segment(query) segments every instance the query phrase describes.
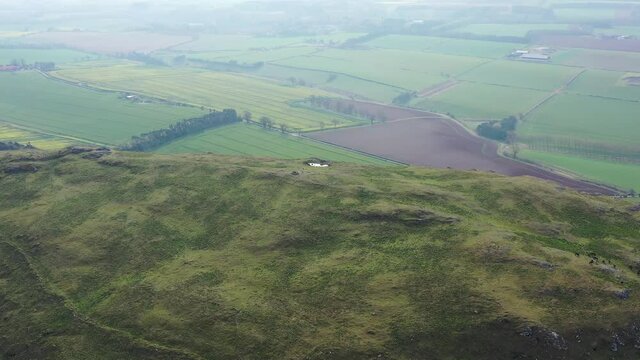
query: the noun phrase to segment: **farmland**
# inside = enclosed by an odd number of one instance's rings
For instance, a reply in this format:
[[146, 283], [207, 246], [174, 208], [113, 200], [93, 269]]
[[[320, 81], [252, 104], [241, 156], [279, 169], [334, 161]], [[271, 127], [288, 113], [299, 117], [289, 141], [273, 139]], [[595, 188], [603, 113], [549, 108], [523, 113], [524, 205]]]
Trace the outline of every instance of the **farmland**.
[[52, 135], [44, 134], [17, 128], [0, 122], [0, 141], [5, 142], [16, 142], [23, 144], [31, 143], [35, 148], [43, 150], [50, 150], [59, 149], [76, 143], [78, 142], [65, 138], [57, 137]]
[[202, 111], [191, 108], [171, 106], [157, 103], [142, 104], [120, 99], [118, 94], [92, 91], [48, 79], [36, 72], [23, 72], [12, 74], [0, 74], [0, 120], [6, 122], [41, 132], [105, 144], [118, 145], [128, 141], [131, 136], [166, 126], [183, 119], [200, 115]]
[[640, 87], [628, 84], [625, 78], [635, 75], [620, 72], [597, 70], [588, 70], [579, 76], [568, 88], [569, 91], [584, 95], [590, 95], [611, 98], [615, 98], [625, 100], [636, 101], [640, 99]]
[[179, 45], [171, 47], [172, 51], [189, 53], [196, 52], [221, 51], [263, 49], [271, 49], [308, 44], [341, 43], [349, 39], [364, 35], [360, 33], [354, 33], [343, 32], [339, 33], [314, 36], [269, 37], [263, 36], [233, 35], [210, 35], [202, 36], [192, 41]]
[[640, 53], [634, 52], [612, 51], [589, 49], [563, 49], [554, 54], [552, 61], [557, 64], [582, 67], [597, 69], [621, 71], [636, 71], [640, 72]]
[[65, 79], [88, 83], [102, 88], [137, 92], [174, 101], [183, 102], [215, 109], [233, 108], [240, 112], [251, 111], [256, 121], [263, 116], [268, 116], [279, 124], [285, 124], [290, 128], [297, 128], [306, 130], [317, 129], [336, 123], [343, 126], [356, 124], [357, 120], [337, 115], [292, 106], [290, 102], [314, 95], [319, 96], [328, 94], [322, 91], [303, 87], [285, 86], [253, 77], [193, 69], [175, 69], [146, 67], [129, 63], [117, 66], [109, 66], [91, 69], [83, 68], [70, 68], [56, 72], [55, 75]]
[[636, 189], [640, 188], [640, 164], [617, 163], [608, 161], [589, 159], [569, 155], [529, 150], [524, 150], [521, 156], [526, 159], [534, 161], [568, 171], [572, 173], [578, 174], [593, 181], [612, 185], [624, 189]]
[[327, 145], [302, 138], [262, 129], [256, 126], [241, 124], [237, 124], [215, 129], [193, 136], [176, 141], [157, 150], [157, 152], [166, 154], [181, 153], [199, 153], [210, 152], [218, 154], [277, 158], [282, 159], [298, 159], [317, 158], [334, 161], [368, 164], [391, 164], [388, 162], [342, 149], [334, 146]]
[[496, 59], [501, 58], [517, 49], [523, 46], [519, 44], [457, 39], [420, 36], [389, 35], [383, 37], [377, 38], [367, 43], [367, 45], [376, 48], [393, 49], [409, 51], [422, 51], [431, 53], [462, 56]]
[[8, 49], [4, 48], [0, 48], [0, 65], [10, 64], [12, 61], [17, 60], [17, 61], [24, 60], [28, 65], [37, 62], [52, 62], [59, 64], [97, 59], [98, 56], [77, 51], [62, 49], [25, 49], [15, 48]]
[[525, 38], [530, 32], [535, 31], [562, 30], [568, 30], [570, 25], [564, 24], [472, 24], [457, 28], [452, 32], [487, 36], [510, 37], [516, 37]]

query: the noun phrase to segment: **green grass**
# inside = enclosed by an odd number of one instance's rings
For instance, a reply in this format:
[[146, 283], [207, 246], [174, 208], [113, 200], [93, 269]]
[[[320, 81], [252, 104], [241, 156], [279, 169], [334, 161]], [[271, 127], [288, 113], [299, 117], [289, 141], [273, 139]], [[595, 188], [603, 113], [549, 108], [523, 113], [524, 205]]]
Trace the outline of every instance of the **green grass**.
[[591, 180], [601, 183], [609, 184], [625, 190], [634, 189], [640, 192], [640, 165], [617, 163], [606, 161], [582, 158], [575, 156], [531, 150], [524, 150], [520, 155], [522, 158], [532, 160], [539, 163], [565, 170]]
[[[627, 212], [628, 203], [559, 191], [555, 185], [525, 178], [510, 178], [489, 174], [405, 167], [382, 167], [340, 163], [325, 169], [310, 169], [298, 161], [241, 159], [210, 155], [165, 156], [142, 154], [116, 153], [94, 161], [75, 154], [46, 161], [12, 154], [13, 163], [34, 163], [39, 169], [38, 173], [10, 175], [0, 171], [0, 295], [2, 311], [0, 346], [7, 355], [16, 352], [27, 358], [279, 358], [344, 359], [390, 357], [409, 360], [422, 357], [485, 360], [511, 358], [515, 352], [534, 359], [556, 352], [545, 340], [534, 346], [520, 333], [525, 325], [535, 324], [539, 329], [553, 329], [568, 342], [567, 358], [578, 358], [615, 332], [632, 345], [633, 338], [624, 335], [640, 305], [638, 276], [626, 266], [635, 263], [640, 229], [638, 217]], [[593, 251], [618, 266], [612, 275], [589, 263], [586, 253]], [[613, 291], [630, 288], [632, 296], [624, 302]], [[631, 345], [620, 350], [631, 358], [638, 354]], [[9, 165], [7, 158], [0, 158], [0, 170]], [[608, 341], [597, 350], [608, 355]], [[539, 265], [545, 262], [555, 265], [552, 271]], [[571, 335], [584, 328], [580, 340]], [[550, 331], [539, 333], [544, 338], [553, 336]]]
[[540, 64], [516, 61], [498, 60], [478, 67], [460, 77], [464, 80], [483, 83], [547, 91], [556, 89], [561, 87], [574, 76], [580, 72], [580, 69], [562, 66], [558, 66], [546, 64]]
[[195, 52], [201, 52], [229, 50], [271, 49], [303, 44], [314, 44], [322, 42], [329, 43], [341, 43], [349, 39], [364, 35], [359, 33], [336, 33], [327, 35], [309, 36], [285, 37], [258, 37], [243, 35], [207, 35], [201, 36], [194, 41], [174, 47], [171, 50], [178, 52], [184, 51]]
[[640, 54], [631, 52], [612, 51], [589, 49], [562, 49], [552, 55], [552, 63], [573, 66], [584, 67], [594, 69], [598, 69], [620, 71], [636, 71], [640, 72]]
[[224, 62], [235, 61], [239, 63], [247, 63], [249, 64], [261, 62], [270, 62], [297, 56], [308, 55], [317, 51], [318, 49], [312, 46], [290, 46], [292, 47], [287, 47], [271, 49], [266, 49], [228, 52], [204, 52], [193, 54], [187, 54], [188, 58], [192, 59]]
[[388, 35], [383, 37], [377, 38], [367, 43], [367, 45], [378, 48], [393, 49], [412, 51], [423, 51], [432, 53], [475, 57], [496, 59], [501, 58], [522, 47], [523, 45], [499, 42], [470, 40], [419, 36], [394, 35]]
[[611, 28], [599, 28], [594, 31], [597, 34], [613, 35], [628, 36], [633, 36], [640, 37], [640, 26], [615, 26]]
[[201, 153], [210, 152], [218, 154], [264, 157], [287, 159], [296, 159], [317, 158], [334, 161], [370, 164], [390, 164], [389, 162], [328, 145], [290, 135], [286, 135], [273, 131], [268, 131], [253, 125], [237, 124], [211, 130], [173, 142], [157, 150], [157, 152], [167, 154], [190, 153]]
[[628, 85], [624, 78], [633, 75], [619, 72], [599, 70], [589, 70], [584, 73], [572, 83], [568, 90], [575, 93], [583, 95], [589, 95], [635, 101], [640, 100], [640, 86]]
[[48, 79], [36, 72], [0, 73], [0, 120], [9, 123], [36, 130], [40, 132], [61, 135], [106, 144], [116, 145], [124, 143], [129, 140], [131, 136], [163, 127], [183, 119], [201, 115], [201, 111], [193, 108], [171, 106], [160, 104], [140, 104], [119, 99], [119, 95], [114, 93], [102, 93], [81, 88]]
[[518, 37], [525, 38], [530, 31], [551, 30], [568, 30], [569, 26], [565, 24], [471, 24], [452, 30], [457, 33], [466, 33], [485, 36], [495, 36]]
[[55, 76], [75, 81], [85, 82], [97, 87], [127, 91], [133, 91], [166, 99], [218, 109], [232, 108], [240, 112], [251, 111], [256, 122], [261, 116], [268, 116], [278, 124], [285, 123], [291, 128], [298, 128], [307, 130], [320, 128], [319, 123], [332, 124], [335, 119], [342, 125], [350, 125], [356, 123], [353, 119], [318, 111], [290, 106], [291, 101], [304, 99], [312, 95], [321, 96], [330, 96], [329, 93], [316, 89], [287, 86], [255, 77], [185, 68], [179, 69], [147, 67], [126, 62], [116, 66], [70, 68], [55, 72]]
[[338, 73], [342, 73], [392, 86], [414, 90], [420, 90], [444, 81], [449, 77], [457, 75], [483, 63], [486, 59], [421, 52], [386, 49], [353, 50], [329, 49], [310, 56], [301, 56], [275, 62], [279, 64], [302, 68], [320, 70]]
[[570, 139], [581, 139], [613, 145], [625, 145], [634, 146], [638, 144], [638, 133], [640, 126], [637, 120], [637, 116], [640, 112], [640, 103], [571, 94], [563, 94], [555, 97], [533, 112], [521, 126], [519, 132], [526, 136], [546, 136]]
[[36, 49], [4, 48], [0, 48], [0, 65], [10, 64], [14, 60], [18, 61], [23, 60], [28, 64], [32, 64], [36, 62], [52, 62], [59, 64], [82, 61], [93, 60], [99, 58], [98, 56], [77, 51], [64, 49]]
[[589, 8], [585, 7], [579, 8], [575, 8], [558, 8], [554, 9], [554, 14], [557, 21], [562, 22], [580, 23], [582, 22], [587, 23], [595, 21], [606, 21], [616, 19], [616, 9], [612, 8], [595, 7]]
[[0, 142], [17, 142], [24, 145], [25, 144], [30, 143], [35, 147], [39, 149], [46, 150], [60, 149], [78, 142], [72, 140], [54, 136], [21, 129], [4, 124], [0, 121]]
[[441, 113], [450, 113], [460, 118], [483, 119], [501, 119], [511, 115], [516, 115], [527, 112], [549, 94], [542, 91], [466, 82], [461, 82], [452, 88], [428, 98], [417, 98], [412, 106]]

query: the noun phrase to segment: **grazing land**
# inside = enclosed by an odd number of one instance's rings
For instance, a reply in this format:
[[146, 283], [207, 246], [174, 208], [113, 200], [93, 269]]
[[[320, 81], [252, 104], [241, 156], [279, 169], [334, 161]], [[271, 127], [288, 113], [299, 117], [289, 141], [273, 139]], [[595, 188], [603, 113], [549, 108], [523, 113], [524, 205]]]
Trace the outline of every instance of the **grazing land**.
[[22, 39], [23, 42], [45, 45], [60, 45], [79, 50], [96, 53], [112, 55], [115, 54], [124, 54], [132, 52], [145, 53], [163, 49], [183, 43], [191, 40], [189, 36], [169, 35], [145, 32], [128, 32], [124, 33], [102, 32], [43, 32], [27, 36]]
[[131, 136], [164, 127], [183, 119], [197, 116], [202, 113], [199, 109], [155, 103], [140, 103], [122, 99], [120, 94], [93, 91], [51, 80], [36, 72], [21, 72], [10, 74], [0, 73], [0, 120], [44, 133], [104, 144], [119, 145], [129, 140]]
[[520, 157], [530, 160], [549, 166], [580, 175], [590, 180], [615, 186], [621, 189], [636, 189], [640, 188], [640, 164], [618, 163], [609, 161], [590, 159], [570, 155], [530, 150], [523, 150]]
[[76, 144], [78, 142], [68, 139], [26, 130], [5, 124], [0, 121], [0, 141], [7, 142], [16, 142], [25, 145], [30, 143], [38, 149], [45, 150], [51, 150], [64, 148], [64, 147]]
[[273, 62], [280, 60], [298, 56], [309, 55], [319, 50], [315, 47], [309, 46], [296, 46], [272, 49], [263, 49], [243, 51], [234, 51], [230, 52], [226, 51], [208, 52], [201, 52], [194, 54], [188, 54], [189, 59], [203, 60], [221, 62], [235, 61], [241, 63], [252, 64], [262, 62]]
[[[640, 222], [628, 203], [558, 191], [554, 185], [527, 178], [508, 178], [494, 174], [402, 167], [377, 167], [342, 163], [326, 169], [307, 168], [298, 161], [241, 159], [208, 155], [165, 156], [116, 153], [97, 160], [84, 159], [82, 154], [42, 161], [30, 156], [18, 161], [34, 164], [40, 171], [32, 174], [8, 174], [3, 170], [17, 163], [0, 160], [0, 295], [3, 306], [0, 347], [28, 358], [63, 358], [78, 354], [111, 359], [294, 358], [376, 358], [382, 353], [401, 359], [419, 358], [426, 353], [436, 358], [487, 360], [511, 358], [515, 352], [531, 358], [581, 358], [588, 352], [609, 353], [612, 333], [624, 344], [633, 344], [638, 335], [635, 325], [640, 298], [633, 295], [640, 291], [635, 252], [640, 236]], [[615, 353], [637, 359], [638, 349], [627, 345]]]
[[[563, 94], [553, 98], [533, 112], [521, 126], [519, 133], [525, 136], [544, 136], [571, 139], [587, 139], [591, 141], [614, 145], [638, 145], [638, 121], [637, 114], [640, 114], [640, 102], [635, 102], [572, 94]], [[611, 119], [616, 119], [613, 123]]]
[[613, 98], [625, 100], [636, 101], [640, 101], [640, 86], [630, 85], [626, 79], [630, 77], [638, 75], [624, 73], [620, 72], [597, 70], [588, 70], [579, 76], [568, 88], [569, 91], [584, 95], [590, 95], [608, 98]]
[[538, 90], [548, 91], [557, 89], [561, 87], [573, 77], [579, 73], [582, 69], [563, 66], [502, 60], [496, 61], [484, 64], [460, 76], [461, 79], [474, 82]]
[[427, 98], [417, 98], [411, 105], [419, 108], [435, 112], [452, 114], [458, 118], [483, 119], [501, 119], [511, 115], [525, 113], [550, 94], [543, 91], [467, 82], [462, 82], [450, 88]]
[[456, 33], [471, 34], [485, 36], [508, 37], [519, 37], [524, 39], [530, 32], [535, 31], [564, 30], [568, 30], [571, 25], [563, 24], [472, 24], [454, 29], [453, 32]]
[[640, 72], [640, 53], [634, 52], [611, 51], [587, 49], [563, 49], [553, 54], [552, 62], [557, 64], [607, 70], [624, 71], [635, 71]]
[[264, 49], [274, 49], [305, 44], [320, 45], [339, 44], [349, 39], [358, 37], [365, 34], [357, 33], [340, 32], [340, 33], [313, 36], [274, 37], [260, 36], [236, 35], [207, 35], [201, 36], [194, 40], [171, 48], [172, 51], [181, 52], [199, 52], [218, 51]]
[[640, 52], [640, 39], [618, 40], [614, 38], [597, 38], [590, 36], [557, 35], [556, 35], [550, 35], [546, 36], [536, 37], [535, 42], [548, 46], [564, 48], [578, 48], [615, 51]]
[[432, 53], [495, 59], [501, 58], [522, 47], [520, 44], [507, 43], [446, 38], [421, 36], [391, 35], [377, 38], [367, 43], [368, 46], [379, 48], [404, 50], [409, 51], [423, 51]]
[[157, 150], [158, 153], [170, 154], [199, 153], [211, 152], [218, 154], [246, 156], [265, 157], [284, 159], [301, 159], [316, 158], [325, 160], [369, 164], [391, 164], [391, 162], [360, 154], [334, 146], [324, 144], [299, 137], [262, 129], [254, 125], [238, 124], [210, 130], [197, 135], [175, 141]]
[[285, 124], [291, 129], [311, 130], [333, 125], [335, 120], [337, 125], [345, 126], [357, 124], [359, 120], [338, 115], [293, 106], [292, 102], [312, 96], [324, 96], [329, 94], [320, 90], [303, 87], [286, 86], [254, 77], [195, 69], [175, 69], [160, 67], [156, 68], [127, 63], [118, 66], [94, 68], [69, 68], [55, 72], [56, 76], [72, 81], [88, 83], [97, 87], [122, 91], [132, 91], [173, 101], [183, 102], [215, 109], [234, 108], [241, 114], [245, 111], [250, 111], [257, 122], [261, 116], [270, 117], [276, 124]]

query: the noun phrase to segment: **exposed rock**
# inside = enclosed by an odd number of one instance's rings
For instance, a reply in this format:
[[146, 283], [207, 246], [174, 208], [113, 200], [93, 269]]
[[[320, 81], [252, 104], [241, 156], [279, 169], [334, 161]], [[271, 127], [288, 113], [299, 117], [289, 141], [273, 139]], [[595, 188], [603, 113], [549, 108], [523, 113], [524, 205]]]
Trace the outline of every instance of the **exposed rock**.
[[622, 289], [624, 290], [619, 290], [615, 292], [615, 295], [618, 299], [625, 300], [629, 299], [631, 291], [630, 289]]

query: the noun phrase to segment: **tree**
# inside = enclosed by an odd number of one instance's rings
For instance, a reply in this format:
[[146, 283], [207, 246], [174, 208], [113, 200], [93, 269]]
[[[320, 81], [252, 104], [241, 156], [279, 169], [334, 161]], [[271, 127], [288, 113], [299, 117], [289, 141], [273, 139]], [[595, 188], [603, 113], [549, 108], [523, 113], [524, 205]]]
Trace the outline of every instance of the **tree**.
[[252, 113], [248, 111], [244, 111], [243, 115], [242, 117], [245, 122], [250, 123], [252, 119]]
[[274, 123], [273, 120], [266, 116], [262, 116], [260, 119], [260, 123], [264, 129], [270, 129], [272, 128]]
[[324, 129], [326, 125], [325, 124], [324, 122], [320, 121], [319, 124], [320, 128], [323, 129]]
[[333, 118], [332, 123], [334, 126], [335, 127], [339, 126], [337, 125], [340, 124], [340, 121], [336, 119], [334, 119]]
[[280, 124], [279, 127], [282, 134], [283, 134], [287, 133], [288, 129], [288, 126], [285, 124]]

